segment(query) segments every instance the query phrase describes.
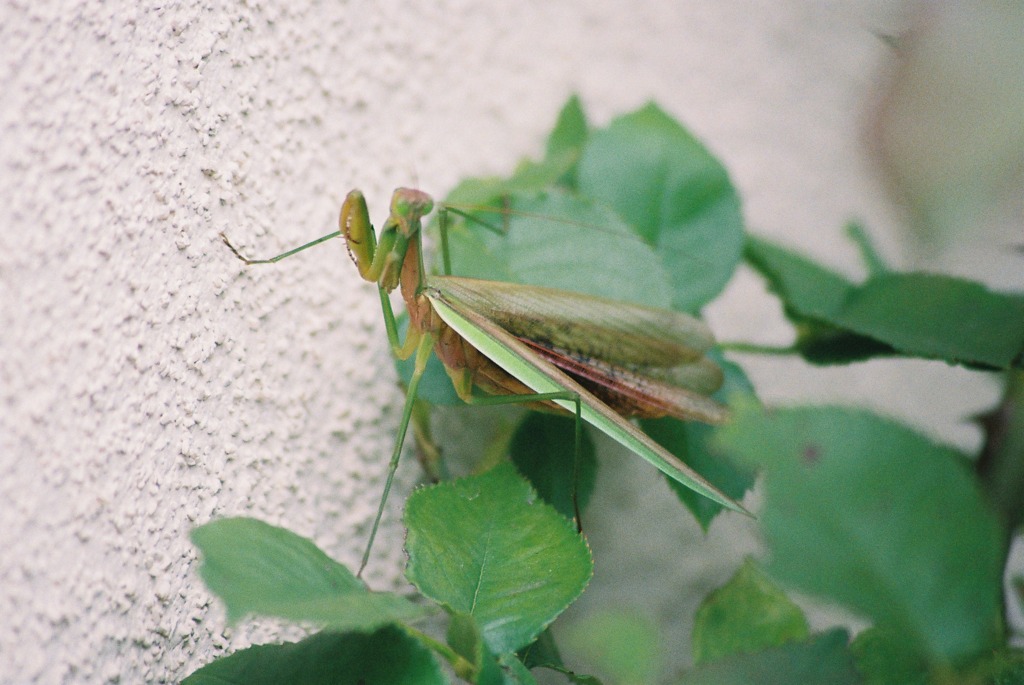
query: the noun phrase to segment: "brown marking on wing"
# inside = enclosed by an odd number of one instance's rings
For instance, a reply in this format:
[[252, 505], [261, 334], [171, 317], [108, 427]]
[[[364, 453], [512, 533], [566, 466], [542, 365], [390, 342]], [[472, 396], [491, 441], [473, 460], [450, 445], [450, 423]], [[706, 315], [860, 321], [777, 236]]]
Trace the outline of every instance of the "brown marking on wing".
[[668, 416], [688, 421], [696, 420], [712, 423], [720, 423], [726, 419], [726, 409], [707, 397], [644, 375], [636, 371], [602, 361], [578, 357], [556, 349], [552, 349], [529, 339], [518, 338], [535, 352], [572, 377], [602, 401], [622, 416], [642, 418], [662, 418]]

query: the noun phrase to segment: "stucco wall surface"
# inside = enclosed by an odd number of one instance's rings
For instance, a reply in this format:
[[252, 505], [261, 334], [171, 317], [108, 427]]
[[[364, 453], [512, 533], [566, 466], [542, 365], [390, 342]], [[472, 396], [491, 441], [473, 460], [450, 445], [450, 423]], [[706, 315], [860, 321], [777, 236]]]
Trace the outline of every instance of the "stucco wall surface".
[[[188, 530], [218, 515], [252, 515], [307, 535], [342, 562], [356, 564], [377, 500], [401, 402], [373, 289], [360, 281], [339, 244], [270, 267], [245, 269], [220, 243], [220, 231], [252, 254], [271, 255], [332, 230], [340, 200], [351, 187], [362, 186], [379, 221], [392, 187], [412, 184], [441, 195], [463, 176], [507, 171], [520, 156], [537, 153], [561, 103], [576, 90], [599, 124], [652, 98], [690, 127], [724, 160], [741, 192], [750, 225], [848, 268], [856, 262], [853, 249], [837, 243], [843, 221], [860, 215], [891, 249], [893, 220], [861, 152], [860, 115], [885, 48], [876, 35], [898, 27], [899, 15], [890, 2], [798, 0], [578, 2], [205, 2], [5, 2], [0, 7], [0, 425], [0, 683], [130, 683], [175, 681], [223, 651], [296, 633], [272, 623], [247, 623], [232, 631], [198, 579]], [[603, 478], [612, 513], [596, 514], [588, 529], [600, 562], [591, 602], [611, 600], [659, 612], [669, 639], [683, 639], [695, 604], [755, 543], [744, 522], [717, 522], [706, 540], [680, 514], [651, 469], [618, 459]], [[811, 396], [866, 402], [923, 425], [947, 425], [960, 415], [934, 398], [951, 392], [982, 408], [995, 390], [954, 371], [913, 364], [908, 371], [841, 370], [809, 376], [797, 366], [756, 363], [750, 368], [767, 399]], [[785, 342], [788, 329], [748, 275], [708, 314], [722, 338]], [[402, 555], [398, 506], [420, 474], [410, 459], [400, 476], [368, 577], [376, 588], [399, 586]], [[661, 559], [666, 537], [695, 551], [683, 562]], [[970, 443], [971, 433], [942, 435]]]

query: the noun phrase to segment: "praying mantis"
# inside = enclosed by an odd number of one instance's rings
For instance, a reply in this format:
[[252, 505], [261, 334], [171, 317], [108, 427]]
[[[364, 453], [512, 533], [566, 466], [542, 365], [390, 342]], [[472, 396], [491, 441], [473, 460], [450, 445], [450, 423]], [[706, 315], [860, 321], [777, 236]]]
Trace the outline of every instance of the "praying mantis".
[[[576, 416], [576, 445], [580, 442], [581, 421], [586, 421], [681, 484], [731, 510], [748, 512], [630, 422], [629, 417], [655, 418], [665, 416], [716, 424], [727, 420], [727, 410], [705, 395], [718, 387], [717, 367], [703, 355], [715, 342], [706, 324], [685, 314], [549, 288], [451, 276], [446, 254], [444, 275], [429, 275], [424, 268], [421, 241], [422, 222], [436, 204], [426, 192], [400, 187], [392, 195], [389, 217], [375, 233], [363, 194], [355, 189], [347, 195], [340, 213], [339, 230], [269, 259], [252, 260], [241, 255], [222, 234], [225, 243], [246, 265], [272, 263], [341, 235], [362, 278], [377, 285], [391, 351], [400, 359], [414, 357], [415, 363], [381, 499], [359, 570], [367, 563], [398, 465], [421, 377], [432, 352], [443, 364], [459, 397], [469, 405], [523, 403]], [[405, 340], [401, 340], [389, 294], [398, 288], [410, 318]], [[440, 207], [440, 223], [444, 237], [446, 208]], [[488, 396], [473, 395], [473, 387], [483, 390]]]

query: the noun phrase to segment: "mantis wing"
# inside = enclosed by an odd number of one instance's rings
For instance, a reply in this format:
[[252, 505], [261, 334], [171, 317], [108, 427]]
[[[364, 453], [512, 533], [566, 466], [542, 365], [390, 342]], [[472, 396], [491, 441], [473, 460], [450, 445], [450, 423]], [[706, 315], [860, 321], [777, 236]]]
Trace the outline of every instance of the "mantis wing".
[[[750, 515], [746, 509], [713, 486], [700, 475], [649, 437], [570, 377], [533, 351], [525, 344], [495, 323], [464, 305], [456, 297], [451, 297], [437, 285], [427, 288], [425, 292], [441, 319], [483, 354], [511, 375], [538, 393], [569, 391], [580, 396], [582, 418], [659, 469], [669, 477], [731, 510]], [[576, 409], [574, 403], [568, 400], [553, 400], [569, 411]]]
[[[706, 395], [665, 379], [653, 377], [642, 371], [616, 366], [595, 358], [582, 358], [566, 351], [548, 348], [527, 338], [516, 336], [519, 341], [524, 343], [535, 353], [585, 386], [600, 400], [624, 417], [660, 418], [668, 415], [683, 421], [698, 421], [710, 424], [721, 424], [728, 418], [728, 409]], [[721, 370], [708, 359], [706, 364], [693, 363], [700, 368], [690, 376], [699, 381], [698, 376], [706, 374], [714, 385], [707, 393], [714, 392], [721, 384]]]
[[597, 358], [613, 364], [652, 367], [672, 367], [699, 359], [715, 342], [709, 328], [701, 321], [685, 314], [556, 289], [521, 284], [446, 276], [431, 276], [428, 283], [444, 292], [447, 299], [461, 303], [463, 307], [479, 313], [513, 335], [545, 340], [552, 346], [572, 350], [586, 357]]

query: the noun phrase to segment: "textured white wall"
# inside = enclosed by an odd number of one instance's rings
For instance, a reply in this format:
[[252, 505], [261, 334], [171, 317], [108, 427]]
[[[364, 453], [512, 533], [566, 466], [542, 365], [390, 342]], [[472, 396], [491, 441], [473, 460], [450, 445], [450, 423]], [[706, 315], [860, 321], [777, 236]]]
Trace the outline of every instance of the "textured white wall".
[[[298, 530], [347, 563], [356, 563], [375, 506], [400, 402], [372, 287], [361, 283], [337, 244], [266, 269], [243, 269], [217, 239], [222, 230], [252, 253], [270, 254], [331, 230], [342, 196], [357, 184], [367, 192], [375, 220], [383, 216], [391, 187], [412, 183], [441, 195], [462, 176], [505, 171], [523, 154], [536, 154], [559, 106], [576, 89], [599, 122], [655, 97], [724, 159], [741, 191], [749, 224], [845, 266], [855, 263], [853, 250], [837, 243], [841, 223], [857, 214], [882, 236], [894, 225], [860, 151], [860, 112], [885, 49], [874, 34], [895, 28], [893, 2], [807, 0], [502, 2], [33, 2], [9, 0], [0, 9], [0, 547], [0, 683], [171, 682], [228, 648], [282, 637], [278, 626], [264, 622], [225, 632], [222, 614], [197, 579], [188, 530], [214, 516], [248, 514]], [[717, 523], [706, 544], [672, 507], [652, 471], [627, 460], [602, 480], [604, 499], [620, 513], [596, 513], [589, 529], [599, 563], [594, 589], [577, 613], [608, 600], [654, 610], [668, 624], [667, 641], [683, 639], [696, 599], [753, 543], [742, 522]], [[804, 374], [798, 364], [752, 366], [767, 398], [815, 395], [869, 401], [920, 423], [950, 421], [957, 414], [927, 401], [942, 389], [976, 393], [979, 408], [992, 392], [959, 372], [916, 365], [896, 376], [873, 365], [821, 374]], [[745, 278], [710, 315], [724, 338], [785, 340], [786, 330], [752, 278]], [[369, 576], [378, 588], [397, 582], [402, 540], [394, 515], [386, 522]], [[401, 472], [392, 514], [419, 473], [411, 462]], [[685, 560], [655, 554], [667, 544]]]

